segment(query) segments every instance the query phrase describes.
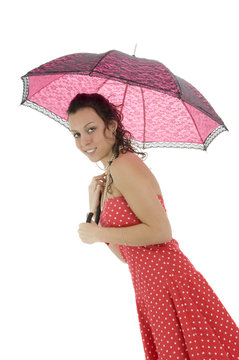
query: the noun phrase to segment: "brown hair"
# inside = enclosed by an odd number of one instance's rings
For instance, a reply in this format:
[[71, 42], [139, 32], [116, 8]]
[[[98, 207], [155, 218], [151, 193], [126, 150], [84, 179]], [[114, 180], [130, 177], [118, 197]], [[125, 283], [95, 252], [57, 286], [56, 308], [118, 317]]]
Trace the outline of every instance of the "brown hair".
[[123, 115], [119, 109], [116, 108], [122, 105], [117, 106], [112, 103], [102, 95], [97, 93], [88, 94], [86, 93], [78, 93], [71, 101], [67, 110], [67, 114], [76, 113], [80, 108], [90, 107], [94, 109], [104, 122], [105, 124], [104, 135], [106, 128], [109, 129], [108, 127], [112, 120], [117, 120], [116, 141], [112, 149], [113, 153], [115, 153], [117, 158], [121, 149], [122, 153], [130, 152], [142, 155], [142, 159], [143, 161], [148, 154], [143, 152], [137, 151], [131, 142], [132, 140], [132, 135], [129, 131], [125, 129], [122, 123]]

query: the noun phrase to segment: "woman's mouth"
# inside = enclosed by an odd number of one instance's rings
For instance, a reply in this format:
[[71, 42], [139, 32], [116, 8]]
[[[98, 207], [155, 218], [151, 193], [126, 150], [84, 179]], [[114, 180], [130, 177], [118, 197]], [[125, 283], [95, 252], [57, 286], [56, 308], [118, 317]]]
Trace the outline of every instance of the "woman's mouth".
[[91, 155], [95, 153], [96, 149], [95, 147], [94, 149], [92, 149], [88, 151], [87, 152], [86, 150], [87, 154]]

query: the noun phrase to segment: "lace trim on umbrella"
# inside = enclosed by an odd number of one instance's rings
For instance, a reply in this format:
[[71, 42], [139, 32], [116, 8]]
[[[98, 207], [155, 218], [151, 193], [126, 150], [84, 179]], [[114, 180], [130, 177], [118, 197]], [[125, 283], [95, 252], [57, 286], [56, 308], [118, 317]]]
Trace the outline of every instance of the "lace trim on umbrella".
[[36, 110], [46, 115], [56, 121], [62, 125], [63, 125], [70, 131], [69, 125], [68, 121], [67, 121], [59, 116], [41, 106], [29, 100], [28, 100], [21, 104], [23, 105], [31, 107], [31, 108]]
[[217, 128], [210, 134], [209, 135], [204, 142], [204, 143], [205, 148], [206, 150], [209, 145], [218, 135], [224, 131], [229, 131], [227, 127], [224, 125], [222, 125]]
[[23, 91], [22, 100], [21, 104], [23, 104], [26, 100], [28, 96], [29, 90], [29, 80], [28, 76], [24, 76], [21, 78], [23, 82]]
[[230, 131], [223, 125], [221, 125], [212, 132], [207, 138], [204, 142], [203, 144], [194, 143], [190, 143], [170, 142], [145, 142], [145, 143], [131, 139], [132, 143], [136, 145], [138, 147], [143, 149], [148, 148], [164, 147], [169, 148], [180, 148], [195, 149], [204, 150], [206, 151], [209, 145], [221, 132], [226, 131]]

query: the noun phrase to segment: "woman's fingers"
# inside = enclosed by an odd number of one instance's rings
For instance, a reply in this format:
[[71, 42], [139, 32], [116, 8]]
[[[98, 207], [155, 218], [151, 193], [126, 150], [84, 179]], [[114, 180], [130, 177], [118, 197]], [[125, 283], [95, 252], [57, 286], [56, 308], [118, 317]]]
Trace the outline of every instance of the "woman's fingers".
[[104, 184], [106, 181], [106, 177], [102, 175], [98, 176], [93, 177], [93, 178], [89, 186], [88, 187], [88, 188], [96, 186], [96, 184]]
[[96, 178], [102, 177], [107, 175], [104, 173], [96, 176], [93, 177]]

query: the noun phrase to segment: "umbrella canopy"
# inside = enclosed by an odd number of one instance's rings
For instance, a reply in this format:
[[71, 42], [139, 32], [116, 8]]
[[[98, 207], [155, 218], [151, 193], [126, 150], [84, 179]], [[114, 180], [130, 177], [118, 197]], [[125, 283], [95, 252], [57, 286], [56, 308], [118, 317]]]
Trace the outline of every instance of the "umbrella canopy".
[[78, 93], [99, 93], [107, 98], [111, 102], [119, 106], [123, 116], [123, 124], [125, 129], [131, 132], [135, 144], [140, 148], [163, 147], [191, 148], [205, 150], [216, 136], [224, 131], [228, 131], [222, 120], [202, 94], [188, 82], [173, 74], [168, 68], [158, 61], [135, 57], [116, 50], [112, 50], [101, 54], [85, 53], [77, 53], [58, 58], [30, 71], [22, 77], [24, 87], [23, 92], [22, 105], [30, 106], [52, 118], [69, 129], [66, 111], [72, 98]]

